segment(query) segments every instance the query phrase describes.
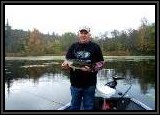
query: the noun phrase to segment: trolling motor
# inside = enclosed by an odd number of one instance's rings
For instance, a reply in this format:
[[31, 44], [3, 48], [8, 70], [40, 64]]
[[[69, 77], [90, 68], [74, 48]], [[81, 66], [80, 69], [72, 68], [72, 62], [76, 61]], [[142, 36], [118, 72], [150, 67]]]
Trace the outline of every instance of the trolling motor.
[[117, 75], [112, 77], [113, 79], [113, 81], [108, 82], [104, 85], [110, 86], [108, 87], [113, 88], [115, 89], [117, 85], [117, 80], [124, 79], [124, 77], [117, 77]]
[[[112, 108], [109, 101], [108, 103], [106, 100], [107, 97], [108, 99], [111, 98], [114, 94], [115, 96], [116, 92], [117, 80], [124, 79], [124, 77], [119, 77], [116, 75], [114, 76], [112, 76], [112, 78], [113, 80], [109, 82], [108, 81], [105, 85], [101, 86], [97, 85], [97, 93], [98, 91], [100, 95], [103, 99], [102, 109], [101, 107], [102, 110], [107, 110]], [[121, 95], [123, 94], [118, 94]]]
[[[100, 97], [104, 98], [103, 99], [102, 108], [100, 109], [105, 110], [109, 110], [116, 109], [116, 106], [113, 106], [113, 104], [110, 99], [111, 99], [113, 95], [115, 95], [117, 91], [116, 92], [117, 80], [125, 79], [124, 77], [120, 77], [116, 75], [114, 76], [112, 76], [112, 81], [106, 83], [105, 85], [101, 86], [97, 86], [98, 93], [99, 91], [100, 93]], [[118, 98], [117, 103], [121, 102], [121, 101], [128, 91], [130, 90], [131, 86], [130, 86], [125, 93], [118, 92], [118, 95], [120, 95], [119, 100]]]
[[105, 98], [109, 98], [113, 96], [115, 93], [116, 95], [116, 93], [117, 80], [123, 79], [125, 78], [121, 77], [113, 76], [113, 78], [112, 76], [113, 80], [109, 82], [108, 81], [105, 85], [97, 84], [96, 89], [97, 89], [97, 93], [100, 94], [101, 97]]

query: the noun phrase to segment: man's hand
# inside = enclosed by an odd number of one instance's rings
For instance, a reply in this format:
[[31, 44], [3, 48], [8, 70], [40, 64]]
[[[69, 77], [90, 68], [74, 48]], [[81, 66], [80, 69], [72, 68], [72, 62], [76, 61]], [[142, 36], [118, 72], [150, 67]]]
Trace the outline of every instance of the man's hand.
[[69, 68], [70, 63], [69, 65], [68, 61], [65, 60], [61, 65], [62, 69], [69, 69], [70, 67]]
[[87, 66], [85, 66], [80, 69], [80, 70], [88, 72], [92, 71], [91, 70], [91, 68]]

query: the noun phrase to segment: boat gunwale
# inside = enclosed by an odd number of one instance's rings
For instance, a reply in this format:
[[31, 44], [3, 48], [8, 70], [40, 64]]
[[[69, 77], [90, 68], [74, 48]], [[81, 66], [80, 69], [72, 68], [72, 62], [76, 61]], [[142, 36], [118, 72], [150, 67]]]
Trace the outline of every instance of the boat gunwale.
[[[113, 99], [117, 99], [118, 102], [118, 99], [128, 99], [132, 102], [136, 104], [137, 106], [141, 106], [140, 107], [145, 109], [146, 110], [154, 110], [152, 109], [145, 104], [132, 97], [125, 97], [121, 98], [117, 97], [112, 97], [114, 98], [105, 98], [111, 100]], [[58, 110], [65, 110], [70, 107], [71, 103], [70, 102], [65, 105], [57, 109]], [[101, 97], [96, 97], [99, 98], [103, 98]], [[115, 111], [117, 111], [116, 109]], [[125, 109], [124, 108], [124, 110], [125, 110]], [[113, 109], [113, 111], [114, 111], [114, 110]]]

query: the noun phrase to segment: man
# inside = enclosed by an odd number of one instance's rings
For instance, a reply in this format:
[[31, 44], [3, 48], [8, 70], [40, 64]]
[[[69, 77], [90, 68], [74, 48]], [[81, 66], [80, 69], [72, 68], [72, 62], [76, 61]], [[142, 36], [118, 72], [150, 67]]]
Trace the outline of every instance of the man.
[[[103, 65], [104, 65], [104, 61], [101, 49], [100, 48], [97, 44], [91, 41], [91, 39], [90, 28], [85, 26], [84, 26], [80, 28], [78, 32], [79, 41], [77, 42], [72, 44], [68, 51], [66, 55], [66, 59], [62, 64], [62, 68], [65, 69], [70, 69], [70, 77], [71, 87], [70, 87], [72, 99], [71, 100], [71, 110], [80, 110], [81, 106], [81, 102], [84, 110], [93, 110], [94, 108], [94, 103], [95, 91], [97, 80], [97, 76], [96, 76], [99, 70], [102, 69]], [[88, 64], [95, 65], [93, 66], [87, 66], [87, 65], [77, 69], [73, 68], [67, 60], [69, 60], [70, 59], [74, 59], [82, 61], [87, 63]]]

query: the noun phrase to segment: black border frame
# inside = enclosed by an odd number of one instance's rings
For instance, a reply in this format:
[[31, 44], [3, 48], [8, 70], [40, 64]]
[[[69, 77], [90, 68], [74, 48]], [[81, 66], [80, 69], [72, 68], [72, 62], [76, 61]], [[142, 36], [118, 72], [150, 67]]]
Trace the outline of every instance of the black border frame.
[[[152, 0], [150, 1], [1, 1], [1, 52], [2, 50], [1, 55], [1, 114], [41, 114], [158, 114], [159, 112], [159, 70], [158, 72], [159, 68], [159, 1]], [[103, 5], [107, 4], [116, 5], [138, 5], [156, 5], [155, 14], [156, 12], [155, 24], [157, 25], [155, 26], [156, 32], [155, 31], [157, 40], [155, 45], [157, 49], [155, 50], [157, 51], [155, 56], [156, 66], [155, 64], [156, 68], [157, 78], [155, 82], [156, 82], [156, 95], [157, 95], [155, 103], [156, 102], [155, 110], [151, 111], [120, 111], [112, 112], [106, 111], [108, 112], [100, 111], [61, 111], [53, 110], [49, 111], [43, 110], [25, 110], [27, 111], [21, 110], [4, 110], [4, 82], [3, 78], [4, 72], [4, 68], [3, 68], [5, 64], [4, 63], [5, 59], [4, 54], [5, 56], [4, 49], [4, 42], [3, 37], [4, 39], [4, 33], [5, 21], [4, 19], [5, 15], [4, 10], [5, 10], [4, 6], [7, 5], [23, 5], [21, 4], [32, 5], [76, 5], [83, 5]]]

